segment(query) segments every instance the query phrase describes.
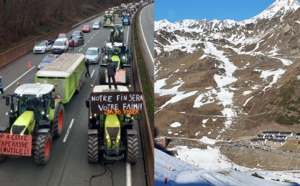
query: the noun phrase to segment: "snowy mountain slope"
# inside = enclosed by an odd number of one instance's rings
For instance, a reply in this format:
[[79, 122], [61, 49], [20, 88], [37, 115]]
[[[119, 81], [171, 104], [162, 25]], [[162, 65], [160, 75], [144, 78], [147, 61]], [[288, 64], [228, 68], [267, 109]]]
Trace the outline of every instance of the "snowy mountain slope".
[[[155, 149], [155, 186], [167, 186], [165, 185], [180, 186], [205, 185], [210, 186], [214, 185], [221, 186], [229, 186], [227, 185], [236, 186], [265, 186], [263, 185], [270, 186], [297, 185], [290, 183], [285, 183], [277, 181], [261, 179], [250, 175], [254, 173], [249, 173], [236, 170], [232, 170], [227, 168], [223, 169], [215, 170], [205, 170], [194, 165], [188, 163], [166, 154], [159, 150]], [[167, 183], [165, 183], [165, 179], [167, 179]], [[213, 164], [210, 165], [213, 166]]]
[[155, 86], [155, 126], [159, 135], [175, 138], [183, 138], [200, 139], [205, 136], [220, 141], [229, 141], [238, 140], [246, 136], [250, 139], [265, 130], [278, 130], [300, 132], [300, 126], [296, 125], [300, 119], [300, 99], [297, 93], [300, 89], [300, 20], [299, 2], [295, 0], [276, 0], [273, 4], [260, 14], [248, 20], [237, 22], [230, 20], [219, 21], [215, 20], [209, 22], [205, 20], [183, 20], [172, 24], [166, 20], [155, 22], [155, 48], [157, 55], [155, 66], [156, 81]]

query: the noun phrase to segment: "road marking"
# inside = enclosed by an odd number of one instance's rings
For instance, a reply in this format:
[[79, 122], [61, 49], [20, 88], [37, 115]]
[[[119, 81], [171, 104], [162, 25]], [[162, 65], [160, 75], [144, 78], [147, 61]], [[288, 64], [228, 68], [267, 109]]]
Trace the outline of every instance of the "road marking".
[[126, 42], [127, 44], [129, 39], [129, 34], [130, 26], [129, 24], [127, 31], [127, 35]]
[[146, 44], [147, 49], [150, 55], [150, 57], [154, 65], [154, 59], [148, 45], [146, 41], [146, 40], [143, 29], [142, 28], [141, 19], [141, 15], [144, 9], [142, 9], [142, 11], [139, 16], [140, 16], [139, 20], [140, 24], [139, 22], [140, 26], [140, 30], [142, 31], [143, 38]]
[[131, 174], [131, 164], [127, 162], [126, 163], [126, 186], [131, 186], [132, 185]]
[[91, 76], [92, 78], [95, 71], [95, 68], [92, 72]]
[[15, 83], [17, 82], [15, 81], [17, 81], [27, 74], [28, 73], [33, 69], [36, 67], [34, 66], [33, 66], [22, 75], [14, 81], [4, 88], [4, 92], [6, 90]]
[[74, 120], [74, 118], [72, 118], [71, 122], [66, 133], [64, 138], [63, 141], [65, 143], [68, 137], [70, 131], [72, 127]]

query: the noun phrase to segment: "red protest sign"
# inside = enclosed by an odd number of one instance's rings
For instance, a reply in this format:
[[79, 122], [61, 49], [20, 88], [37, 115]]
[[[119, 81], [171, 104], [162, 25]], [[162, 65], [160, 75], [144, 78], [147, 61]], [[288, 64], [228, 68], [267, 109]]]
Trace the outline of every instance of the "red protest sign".
[[32, 136], [30, 135], [9, 134], [4, 133], [0, 133], [0, 154], [10, 155], [21, 156], [31, 156], [32, 144]]

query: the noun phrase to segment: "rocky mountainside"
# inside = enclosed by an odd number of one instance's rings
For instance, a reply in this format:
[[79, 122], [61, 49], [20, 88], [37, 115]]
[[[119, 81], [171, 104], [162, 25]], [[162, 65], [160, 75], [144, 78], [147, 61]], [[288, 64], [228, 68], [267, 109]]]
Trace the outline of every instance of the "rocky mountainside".
[[155, 87], [155, 124], [158, 135], [162, 135], [193, 138], [200, 138], [206, 136], [210, 138], [231, 140], [247, 136], [254, 136], [265, 130], [272, 130], [281, 129], [287, 131], [300, 131], [300, 93], [300, 57], [299, 53], [300, 35], [300, 5], [297, 0], [277, 0], [261, 13], [250, 19], [239, 22], [232, 20], [215, 20], [211, 21], [203, 20], [184, 20], [174, 23], [163, 20], [155, 22], [155, 49], [157, 56], [155, 64], [155, 76], [156, 80]]

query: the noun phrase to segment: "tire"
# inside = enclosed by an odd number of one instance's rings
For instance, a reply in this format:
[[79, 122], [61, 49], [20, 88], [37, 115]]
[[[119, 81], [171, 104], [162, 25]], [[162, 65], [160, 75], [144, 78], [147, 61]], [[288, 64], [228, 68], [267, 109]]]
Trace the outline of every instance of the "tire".
[[129, 66], [128, 68], [124, 68], [126, 69], [126, 84], [129, 85], [130, 83], [131, 74], [131, 70]]
[[56, 138], [60, 136], [63, 130], [64, 122], [64, 108], [63, 104], [59, 103], [58, 107], [56, 107], [54, 121], [54, 127], [53, 125], [54, 131], [54, 137]]
[[136, 163], [138, 158], [138, 140], [136, 136], [127, 136], [127, 146], [126, 157], [126, 161], [129, 163]]
[[37, 164], [47, 164], [49, 160], [50, 156], [51, 148], [52, 145], [52, 141], [50, 133], [46, 133], [48, 134], [38, 134], [35, 145], [34, 152], [34, 159]]
[[99, 84], [101, 85], [105, 84], [105, 83], [106, 73], [105, 75], [106, 68], [102, 67], [100, 67], [99, 70]]
[[4, 162], [7, 158], [9, 156], [2, 154], [0, 154], [0, 162]]
[[88, 138], [88, 162], [91, 163], [97, 163], [99, 159], [99, 155], [98, 142], [98, 136], [96, 135], [89, 135]]

